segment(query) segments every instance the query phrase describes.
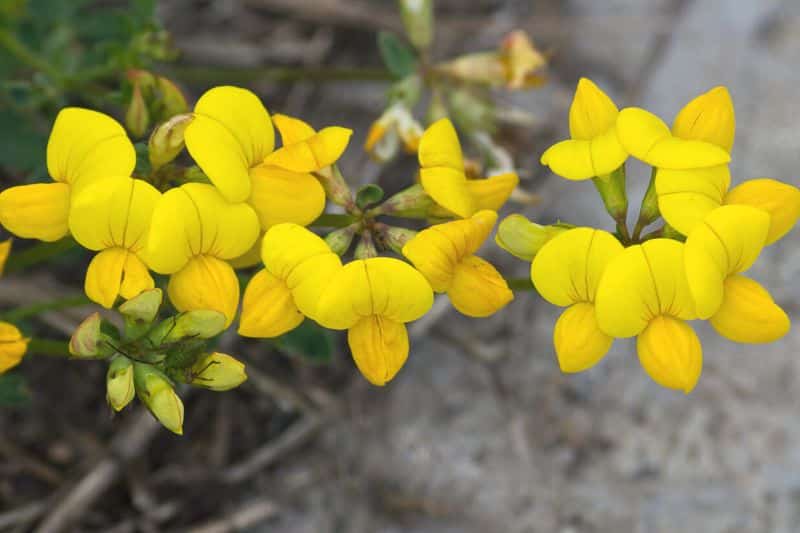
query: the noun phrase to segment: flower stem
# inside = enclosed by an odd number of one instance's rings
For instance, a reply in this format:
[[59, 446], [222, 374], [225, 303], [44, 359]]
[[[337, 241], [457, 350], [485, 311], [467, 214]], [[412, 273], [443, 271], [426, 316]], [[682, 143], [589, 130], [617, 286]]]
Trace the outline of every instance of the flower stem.
[[72, 295], [48, 301], [40, 302], [26, 306], [17, 308], [4, 313], [0, 314], [0, 319], [11, 322], [17, 321], [34, 316], [38, 315], [45, 312], [88, 305], [92, 302], [83, 294]]
[[69, 346], [67, 341], [48, 339], [31, 338], [28, 343], [27, 352], [32, 354], [59, 357], [70, 357]]
[[530, 278], [512, 278], [507, 280], [508, 287], [513, 291], [531, 291], [535, 289]]
[[78, 246], [76, 242], [73, 238], [65, 238], [55, 242], [44, 242], [38, 243], [20, 252], [16, 252], [9, 257], [6, 267], [6, 272], [12, 273], [18, 272], [62, 254]]

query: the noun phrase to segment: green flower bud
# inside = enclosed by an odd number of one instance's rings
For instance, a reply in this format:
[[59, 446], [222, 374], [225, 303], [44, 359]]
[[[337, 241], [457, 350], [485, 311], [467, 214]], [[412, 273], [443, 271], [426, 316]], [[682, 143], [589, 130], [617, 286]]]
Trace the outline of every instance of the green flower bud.
[[185, 97], [182, 91], [170, 80], [164, 77], [156, 77], [156, 88], [161, 98], [161, 104], [162, 112], [164, 117], [171, 117], [180, 114], [187, 113], [188, 109], [188, 105]]
[[375, 224], [376, 235], [380, 245], [402, 256], [402, 248], [407, 242], [417, 235], [416, 231], [405, 228], [391, 226], [381, 223]]
[[139, 138], [143, 136], [149, 127], [150, 121], [149, 111], [141, 88], [139, 84], [134, 84], [131, 100], [128, 106], [125, 117], [126, 127], [134, 138]]
[[338, 229], [330, 233], [325, 237], [325, 241], [333, 252], [340, 256], [346, 253], [351, 246], [355, 233], [360, 224], [356, 223], [343, 228]]
[[434, 33], [434, 17], [433, 0], [399, 0], [401, 15], [408, 39], [419, 50], [426, 50], [432, 42]]
[[118, 309], [125, 317], [140, 321], [147, 323], [151, 323], [156, 318], [163, 299], [162, 289], [156, 288], [142, 292], [137, 296], [121, 304]]
[[200, 339], [206, 339], [216, 336], [224, 330], [226, 321], [224, 314], [214, 310], [193, 310], [178, 314], [163, 321], [147, 335], [153, 343], [158, 345], [183, 339], [189, 337]]
[[182, 426], [184, 418], [184, 406], [169, 380], [159, 371], [151, 365], [134, 363], [134, 379], [136, 392], [141, 401], [146, 405], [156, 419], [165, 427], [180, 436], [183, 432]]
[[192, 114], [179, 114], [171, 118], [165, 122], [157, 126], [152, 133], [148, 142], [148, 155], [152, 168], [155, 170], [174, 160], [184, 148], [184, 133], [186, 128], [193, 118]]
[[107, 401], [116, 412], [121, 411], [133, 398], [135, 392], [134, 381], [134, 367], [132, 361], [126, 357], [119, 355], [112, 360], [108, 370], [106, 383], [107, 387]]
[[543, 226], [532, 222], [522, 215], [516, 214], [506, 217], [499, 225], [495, 240], [500, 247], [520, 259], [531, 262], [535, 256], [544, 244], [560, 233], [569, 228], [561, 226]]
[[226, 354], [215, 352], [199, 360], [192, 366], [192, 379], [191, 384], [217, 391], [224, 391], [237, 387], [247, 379], [244, 364], [238, 360]]
[[108, 357], [114, 350], [101, 341], [107, 340], [107, 336], [101, 332], [102, 317], [98, 313], [93, 313], [82, 322], [77, 328], [70, 339], [69, 348], [70, 354], [78, 358], [101, 358]]
[[392, 196], [374, 210], [374, 214], [383, 214], [405, 218], [426, 218], [431, 208], [435, 205], [432, 199], [425, 192], [421, 185], [417, 184], [401, 191]]

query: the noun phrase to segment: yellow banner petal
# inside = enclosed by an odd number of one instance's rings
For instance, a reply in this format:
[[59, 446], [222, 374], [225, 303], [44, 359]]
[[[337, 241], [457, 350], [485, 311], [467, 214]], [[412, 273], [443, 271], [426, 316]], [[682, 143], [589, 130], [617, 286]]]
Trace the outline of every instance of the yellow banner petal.
[[348, 332], [348, 341], [354, 361], [362, 374], [372, 385], [383, 386], [394, 377], [406, 362], [409, 352], [409, 344], [407, 331], [405, 326], [402, 322], [389, 319], [384, 316], [374, 315], [360, 319]]
[[771, 220], [765, 211], [753, 207], [741, 205], [722, 206], [710, 213], [703, 222], [690, 233], [686, 241], [684, 252], [687, 280], [696, 304], [697, 316], [702, 319], [707, 319], [717, 312], [723, 300], [723, 283], [728, 276], [746, 271], [755, 261], [763, 248]]
[[209, 255], [196, 255], [181, 270], [173, 274], [170, 278], [167, 291], [171, 302], [179, 311], [202, 310], [214, 310], [223, 313], [226, 318], [226, 328], [235, 317], [239, 302], [240, 289], [238, 279], [232, 267], [226, 262]]
[[210, 88], [198, 101], [194, 110], [194, 119], [186, 128], [184, 135], [187, 148], [193, 158], [229, 202], [244, 202], [250, 195], [249, 169], [258, 164], [274, 149], [274, 130], [268, 113], [258, 97], [249, 90], [230, 86]]
[[619, 110], [612, 100], [593, 82], [586, 78], [581, 78], [578, 83], [576, 91], [569, 112], [569, 123], [571, 138], [578, 140], [588, 140], [599, 136], [611, 129], [615, 124]]
[[420, 183], [425, 191], [437, 204], [462, 218], [470, 217], [477, 210], [477, 202], [470, 192], [467, 184], [468, 180], [463, 172], [448, 167], [440, 166], [429, 168], [421, 168], [420, 173]]
[[273, 226], [265, 233], [262, 244], [262, 260], [269, 271], [280, 279], [286, 281], [297, 266], [311, 258], [322, 255], [334, 255], [325, 241], [313, 232], [302, 226], [291, 223], [284, 223]]
[[304, 319], [304, 315], [298, 310], [291, 293], [285, 282], [264, 269], [256, 273], [246, 287], [242, 304], [242, 311], [238, 331], [239, 335], [246, 337], [271, 338], [279, 336], [297, 327]]
[[575, 373], [584, 371], [596, 365], [607, 353], [613, 342], [613, 338], [601, 331], [597, 323], [594, 304], [586, 302], [581, 302], [572, 305], [565, 310], [556, 322], [553, 333], [554, 345], [560, 369], [566, 373]]
[[537, 290], [546, 301], [559, 306], [567, 306], [580, 302], [593, 302], [601, 279], [608, 264], [623, 251], [623, 247], [615, 237], [607, 232], [590, 228], [576, 228], [561, 233], [544, 244], [534, 258], [531, 267], [531, 278]]
[[724, 285], [724, 296], [722, 304], [714, 315], [709, 320], [714, 329], [722, 336], [735, 342], [744, 343], [768, 343], [779, 339], [786, 335], [790, 328], [790, 320], [786, 312], [775, 303], [768, 291], [758, 283], [753, 280], [741, 275], [735, 275], [727, 278]]
[[297, 173], [273, 166], [260, 165], [251, 170], [252, 192], [249, 202], [253, 207], [258, 215], [261, 227], [265, 230], [278, 223], [291, 222], [305, 226], [316, 220], [323, 211], [325, 206], [325, 192], [319, 181], [309, 173]]
[[11, 187], [0, 192], [0, 223], [9, 231], [19, 237], [37, 239], [50, 242], [59, 240], [69, 234], [68, 217], [70, 206], [70, 186], [63, 183], [38, 183], [34, 184]]
[[454, 170], [463, 174], [464, 168], [462, 151], [458, 137], [451, 121], [445, 117], [435, 122], [424, 131], [419, 143], [418, 156], [420, 167], [425, 168], [445, 167]]
[[788, 233], [800, 217], [800, 189], [794, 186], [771, 179], [761, 178], [746, 181], [728, 192], [724, 199], [724, 204], [739, 204], [748, 205], [762, 209], [768, 212], [771, 218], [770, 226], [766, 244], [772, 244]]
[[497, 312], [513, 300], [513, 294], [502, 275], [490, 263], [474, 254], [463, 259], [456, 267], [452, 282], [447, 293], [454, 307], [464, 315], [472, 317], [487, 317]]
[[317, 133], [309, 124], [299, 119], [282, 114], [275, 114], [272, 118], [275, 125], [281, 135], [282, 145], [285, 146], [308, 140]]
[[265, 157], [263, 162], [267, 165], [275, 166], [299, 173], [316, 172], [331, 165], [337, 161], [345, 151], [353, 131], [340, 127], [326, 127], [308, 139], [292, 144], [287, 144]]
[[658, 201], [659, 211], [668, 224], [684, 235], [688, 235], [697, 225], [701, 223], [709, 213], [721, 205], [730, 184], [730, 171], [727, 165], [701, 169], [683, 170], [657, 169], [655, 184]]
[[693, 390], [700, 376], [702, 369], [702, 347], [694, 330], [686, 323], [673, 317], [661, 315], [653, 319], [637, 339], [637, 349], [640, 362], [647, 374], [657, 383], [667, 388], [681, 390], [687, 394]]
[[19, 364], [27, 349], [28, 339], [24, 338], [20, 332], [14, 325], [0, 321], [0, 375]]
[[635, 336], [642, 332], [651, 320], [660, 315], [668, 315], [684, 320], [690, 320], [696, 317], [695, 306], [689, 289], [684, 267], [684, 245], [678, 241], [658, 238], [626, 248], [609, 262], [598, 287], [595, 301], [598, 324], [605, 333], [613, 337], [620, 338]]
[[517, 174], [512, 172], [495, 175], [484, 179], [467, 180], [466, 184], [469, 194], [474, 198], [476, 209], [498, 211], [503, 206], [519, 183], [519, 179]]
[[136, 161], [135, 149], [122, 126], [108, 115], [83, 108], [69, 107], [61, 110], [56, 118], [47, 146], [47, 164], [49, 173], [54, 180], [76, 186], [83, 187], [97, 180], [111, 176], [130, 176], [135, 167]]
[[727, 88], [718, 86], [690, 101], [677, 115], [672, 125], [672, 134], [683, 139], [704, 141], [717, 145], [730, 153], [734, 144], [735, 130], [735, 115], [733, 102]]

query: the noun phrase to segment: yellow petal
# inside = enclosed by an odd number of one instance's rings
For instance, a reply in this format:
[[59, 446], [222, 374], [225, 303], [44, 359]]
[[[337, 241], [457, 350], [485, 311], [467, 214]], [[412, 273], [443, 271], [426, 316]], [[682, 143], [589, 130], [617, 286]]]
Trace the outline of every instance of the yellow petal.
[[761, 178], [746, 181], [728, 192], [724, 199], [724, 204], [739, 204], [750, 205], [767, 211], [771, 218], [770, 227], [766, 243], [768, 245], [774, 243], [790, 231], [800, 216], [800, 189], [794, 186], [771, 179]]
[[112, 176], [130, 176], [134, 169], [136, 161], [135, 149], [121, 125], [108, 115], [82, 108], [69, 107], [61, 110], [56, 118], [47, 146], [47, 164], [50, 175], [54, 180], [82, 187], [100, 179]]
[[50, 242], [59, 240], [68, 234], [68, 217], [70, 205], [70, 186], [62, 183], [35, 184], [11, 187], [0, 192], [0, 224], [12, 233], [20, 237], [37, 239]]
[[28, 339], [25, 339], [20, 332], [14, 325], [4, 322], [0, 322], [0, 375], [19, 364], [27, 349]]
[[295, 304], [291, 292], [284, 281], [276, 277], [265, 269], [258, 272], [248, 284], [243, 297], [242, 310], [238, 331], [239, 335], [246, 337], [271, 338], [279, 336], [295, 328], [304, 320], [304, 316]]
[[569, 122], [571, 138], [578, 140], [588, 140], [596, 137], [606, 132], [614, 126], [619, 111], [613, 101], [595, 84], [587, 78], [581, 78], [578, 83], [576, 91], [569, 112]]
[[331, 165], [337, 161], [345, 151], [352, 133], [350, 129], [339, 127], [326, 127], [308, 139], [291, 144], [286, 144], [263, 159], [267, 165], [280, 167], [294, 172], [305, 173], [318, 171]]
[[204, 255], [198, 255], [189, 260], [182, 269], [171, 276], [168, 285], [168, 293], [170, 300], [177, 310], [181, 311], [200, 310], [214, 310], [223, 313], [226, 318], [226, 327], [230, 324], [235, 316], [239, 301], [240, 292], [238, 279], [232, 267], [227, 263], [212, 256]]
[[655, 167], [675, 169], [688, 169], [712, 167], [726, 164], [731, 160], [728, 152], [716, 145], [706, 142], [681, 139], [673, 136], [665, 123], [655, 115], [641, 108], [626, 108], [620, 112], [617, 122], [617, 131], [621, 144], [629, 154]]
[[734, 144], [735, 130], [735, 115], [733, 103], [727, 88], [718, 86], [690, 101], [678, 114], [673, 123], [672, 134], [683, 139], [705, 141], [716, 145], [730, 153]]
[[641, 245], [635, 245], [627, 248], [613, 258], [607, 266], [598, 287], [595, 301], [598, 323], [602, 331], [613, 337], [620, 338], [635, 336], [641, 333], [652, 319], [663, 314], [686, 320], [694, 319], [696, 315], [684, 268], [684, 245], [678, 241], [660, 238], [647, 241]]
[[300, 119], [281, 114], [275, 114], [272, 118], [274, 123], [280, 134], [283, 146], [294, 144], [307, 140], [314, 136], [316, 132], [310, 125]]
[[450, 289], [458, 266], [463, 259], [474, 254], [490, 234], [498, 217], [494, 211], [485, 210], [477, 213], [470, 218], [436, 225], [420, 232], [404, 245], [402, 252], [427, 279], [436, 292], [445, 292]]
[[422, 274], [406, 263], [395, 258], [378, 257], [352, 261], [339, 270], [320, 297], [315, 319], [322, 325], [331, 329], [347, 329], [352, 327], [362, 318], [378, 315], [397, 322], [408, 322], [418, 319], [429, 310], [433, 302], [433, 293], [430, 286]]
[[596, 365], [607, 353], [613, 342], [613, 338], [600, 331], [596, 318], [594, 305], [587, 302], [581, 302], [572, 305], [565, 310], [556, 322], [553, 334], [554, 345], [560, 369], [566, 373], [574, 373], [586, 370]]
[[583, 180], [608, 174], [619, 168], [629, 156], [619, 141], [615, 129], [612, 129], [591, 140], [570, 140], [562, 141], [550, 147], [541, 157], [541, 163], [550, 167], [555, 174], [570, 180]]
[[158, 190], [145, 181], [126, 177], [108, 178], [87, 187], [78, 194], [74, 195], [69, 215], [70, 232], [81, 245], [91, 250], [100, 250], [116, 246], [138, 251], [146, 245], [152, 214], [161, 195]]
[[707, 319], [717, 312], [723, 300], [723, 283], [729, 275], [741, 273], [750, 268], [757, 258], [763, 248], [771, 220], [765, 211], [753, 207], [741, 205], [731, 205], [718, 208], [708, 215], [705, 220], [690, 233], [685, 243], [684, 256], [687, 278], [696, 306], [697, 316], [702, 319]]
[[668, 224], [684, 235], [688, 235], [709, 213], [721, 205], [730, 184], [730, 171], [727, 165], [701, 169], [681, 170], [657, 169], [655, 185], [658, 201], [659, 211]]
[[593, 302], [601, 279], [608, 264], [623, 251], [623, 247], [615, 237], [607, 232], [590, 228], [576, 228], [561, 233], [544, 244], [535, 257], [531, 266], [531, 277], [536, 288], [543, 298], [554, 305], [565, 306], [580, 302]]
[[720, 335], [735, 342], [744, 343], [767, 343], [779, 339], [788, 333], [790, 326], [790, 320], [785, 311], [776, 304], [769, 293], [758, 283], [742, 275], [729, 276], [725, 281], [723, 302], [719, 309], [709, 320], [711, 324]]
[[406, 326], [401, 322], [392, 320], [383, 316], [367, 316], [355, 323], [348, 331], [348, 341], [354, 361], [362, 374], [373, 385], [382, 386], [392, 379], [402, 367], [407, 359], [409, 351], [409, 344]]
[[423, 169], [428, 168], [445, 167], [459, 172], [463, 174], [464, 168], [462, 150], [456, 132], [451, 121], [445, 117], [435, 122], [425, 130], [420, 140], [418, 153], [419, 163]]
[[472, 317], [487, 317], [498, 311], [513, 300], [513, 294], [501, 274], [490, 263], [475, 255], [466, 258], [457, 265], [451, 285], [447, 293], [454, 307], [464, 315]]
[[306, 173], [297, 173], [272, 166], [261, 165], [252, 169], [250, 173], [252, 181], [252, 192], [249, 202], [257, 213], [262, 229], [266, 229], [278, 223], [291, 222], [305, 226], [316, 220], [323, 211], [325, 206], [325, 192], [319, 181], [310, 174]]
[[112, 308], [118, 296], [122, 295], [125, 299], [131, 299], [145, 290], [154, 289], [154, 282], [141, 260], [134, 254], [123, 248], [113, 247], [104, 250], [97, 254], [90, 263], [86, 273], [85, 282], [85, 292], [91, 300], [107, 308]]
[[504, 205], [520, 181], [516, 173], [503, 173], [483, 179], [467, 180], [466, 184], [468, 192], [474, 199], [476, 209], [480, 210], [484, 209], [497, 211]]
[[147, 250], [145, 257], [152, 269], [160, 273], [169, 274], [180, 270], [192, 256], [203, 254], [223, 259], [232, 259], [240, 256], [249, 250], [258, 238], [260, 227], [256, 213], [250, 205], [242, 203], [236, 204], [228, 203], [213, 185], [199, 183], [189, 183], [163, 193], [153, 212]]
[[229, 202], [244, 202], [250, 195], [249, 169], [262, 161], [274, 149], [274, 130], [267, 111], [257, 96], [247, 89], [229, 86], [211, 88], [198, 101], [194, 110], [194, 119], [186, 128], [184, 135], [187, 148], [193, 158]]
[[8, 239], [0, 243], [0, 277], [3, 274], [6, 262], [10, 252], [12, 244], [12, 239]]
[[467, 218], [475, 212], [477, 204], [467, 185], [468, 181], [463, 171], [456, 170], [448, 167], [440, 166], [429, 168], [421, 168], [420, 173], [420, 182], [427, 194], [439, 205], [462, 218]]
[[672, 317], [662, 315], [653, 319], [637, 339], [637, 349], [640, 362], [649, 376], [659, 384], [667, 388], [681, 390], [687, 394], [693, 390], [700, 376], [702, 369], [702, 347], [694, 330], [686, 323]]

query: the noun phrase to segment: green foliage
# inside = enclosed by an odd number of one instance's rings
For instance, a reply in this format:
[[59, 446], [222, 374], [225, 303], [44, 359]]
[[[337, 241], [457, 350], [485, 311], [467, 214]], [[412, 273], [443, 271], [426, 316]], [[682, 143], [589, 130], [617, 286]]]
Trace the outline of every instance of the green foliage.
[[375, 184], [366, 184], [357, 191], [356, 198], [356, 204], [360, 209], [364, 209], [381, 201], [384, 196], [384, 192], [382, 188]]
[[414, 73], [418, 66], [418, 58], [414, 51], [398, 37], [394, 34], [387, 32], [380, 32], [377, 37], [377, 41], [383, 62], [392, 74], [398, 79], [402, 79]]
[[16, 407], [26, 405], [30, 399], [30, 394], [24, 377], [17, 373], [9, 373], [0, 375], [0, 407]]
[[300, 326], [276, 339], [277, 347], [289, 355], [301, 357], [310, 362], [317, 364], [323, 364], [330, 361], [333, 351], [333, 339], [330, 331], [323, 328], [310, 320], [305, 320]]

